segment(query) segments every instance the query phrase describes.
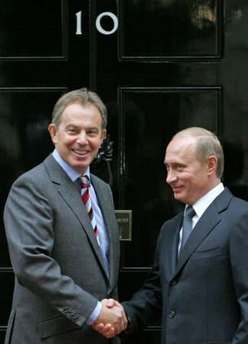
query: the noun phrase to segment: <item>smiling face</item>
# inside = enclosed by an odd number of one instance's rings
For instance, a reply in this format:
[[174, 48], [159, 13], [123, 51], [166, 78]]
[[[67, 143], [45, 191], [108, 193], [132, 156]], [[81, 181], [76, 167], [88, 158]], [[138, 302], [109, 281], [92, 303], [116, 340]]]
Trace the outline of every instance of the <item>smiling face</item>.
[[106, 135], [106, 130], [102, 128], [102, 118], [100, 112], [93, 104], [89, 103], [82, 105], [78, 103], [72, 103], [66, 107], [62, 115], [60, 124], [57, 128], [54, 123], [51, 123], [48, 128], [50, 134], [55, 147], [63, 160], [66, 162], [76, 171], [83, 174], [96, 156], [102, 142]]
[[203, 161], [200, 161], [196, 158], [195, 149], [197, 142], [196, 138], [188, 137], [186, 138], [174, 138], [167, 147], [165, 157], [165, 163], [167, 170], [167, 182], [172, 188], [175, 199], [176, 199], [186, 204], [193, 204], [220, 182], [216, 176], [216, 170], [217, 162], [216, 157], [212, 155]]

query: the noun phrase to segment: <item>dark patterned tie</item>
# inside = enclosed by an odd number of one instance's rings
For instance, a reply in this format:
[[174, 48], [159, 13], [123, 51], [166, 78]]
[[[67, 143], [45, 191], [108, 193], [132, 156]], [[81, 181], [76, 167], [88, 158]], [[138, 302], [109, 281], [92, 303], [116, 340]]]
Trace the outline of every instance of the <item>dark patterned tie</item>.
[[90, 197], [89, 189], [90, 185], [90, 182], [88, 176], [85, 175], [81, 177], [81, 183], [82, 181], [81, 188], [81, 197], [83, 202], [85, 206], [91, 222], [92, 227], [94, 231], [94, 233], [99, 245], [100, 245], [98, 231], [95, 219], [91, 202]]
[[185, 211], [184, 213], [183, 228], [181, 245], [180, 250], [181, 251], [185, 244], [192, 231], [193, 226], [192, 225], [192, 219], [196, 213], [195, 212], [194, 208], [192, 206], [188, 206]]

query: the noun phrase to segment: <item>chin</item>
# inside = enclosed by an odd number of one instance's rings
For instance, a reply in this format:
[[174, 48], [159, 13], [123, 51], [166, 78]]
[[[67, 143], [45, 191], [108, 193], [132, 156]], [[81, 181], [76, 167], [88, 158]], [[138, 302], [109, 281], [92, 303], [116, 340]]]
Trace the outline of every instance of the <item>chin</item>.
[[180, 194], [176, 193], [174, 193], [174, 198], [179, 201], [181, 201], [182, 197], [181, 198]]

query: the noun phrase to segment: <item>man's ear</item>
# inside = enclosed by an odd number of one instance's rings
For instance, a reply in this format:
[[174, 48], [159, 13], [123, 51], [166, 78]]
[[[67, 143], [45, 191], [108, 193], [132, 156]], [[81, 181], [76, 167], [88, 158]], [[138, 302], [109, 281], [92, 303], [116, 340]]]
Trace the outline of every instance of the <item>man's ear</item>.
[[208, 174], [212, 174], [216, 172], [217, 169], [217, 165], [218, 161], [216, 156], [214, 155], [210, 155], [207, 160], [207, 170]]
[[107, 135], [107, 131], [108, 130], [104, 129], [102, 131], [102, 140], [101, 144], [103, 142]]
[[56, 127], [54, 123], [50, 123], [52, 124], [49, 124], [48, 129], [49, 133], [54, 144], [57, 142], [57, 131]]

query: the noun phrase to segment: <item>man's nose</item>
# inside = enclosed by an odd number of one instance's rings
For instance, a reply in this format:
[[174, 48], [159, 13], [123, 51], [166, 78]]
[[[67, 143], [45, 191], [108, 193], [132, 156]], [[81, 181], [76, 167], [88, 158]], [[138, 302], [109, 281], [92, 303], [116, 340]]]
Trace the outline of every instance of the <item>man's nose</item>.
[[78, 134], [77, 141], [77, 142], [81, 144], [83, 143], [87, 143], [87, 141], [88, 141], [86, 132], [82, 131]]
[[167, 172], [166, 182], [169, 184], [176, 180], [176, 178], [177, 178], [175, 173], [173, 172], [175, 171], [169, 170]]

